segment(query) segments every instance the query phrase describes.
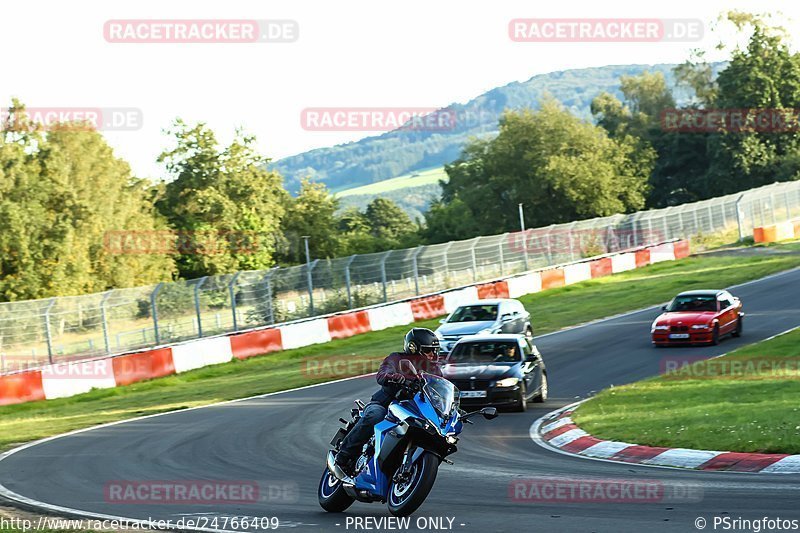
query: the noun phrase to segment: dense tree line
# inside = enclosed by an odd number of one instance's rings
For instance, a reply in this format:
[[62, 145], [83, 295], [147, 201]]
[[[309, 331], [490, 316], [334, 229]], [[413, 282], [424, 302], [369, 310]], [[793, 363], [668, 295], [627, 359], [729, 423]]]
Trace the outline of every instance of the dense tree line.
[[[159, 157], [168, 175], [159, 184], [135, 178], [126, 162], [115, 156], [101, 134], [84, 124], [50, 125], [46, 131], [28, 121], [23, 104], [14, 100], [0, 132], [0, 300], [15, 300], [102, 291], [108, 289], [305, 262], [305, 238], [313, 259], [324, 259], [517, 230], [517, 204], [523, 203], [529, 228], [681, 203], [738, 191], [776, 181], [797, 179], [800, 171], [799, 131], [676, 131], [664, 127], [664, 113], [677, 107], [678, 92], [690, 90], [696, 109], [800, 109], [800, 56], [790, 51], [783, 33], [758, 16], [731, 12], [726, 19], [748, 35], [747, 46], [731, 50], [731, 61], [718, 73], [698, 55], [669, 74], [682, 85], [676, 86], [660, 71], [621, 76], [619, 96], [603, 91], [591, 100], [591, 117], [577, 116], [569, 105], [545, 96], [538, 107], [504, 111], [497, 125], [498, 135], [474, 137], [446, 169], [449, 179], [423, 220], [413, 221], [393, 200], [377, 197], [361, 208], [341, 205], [324, 184], [311, 177], [301, 180], [296, 192], [254, 147], [254, 137], [238, 131], [229, 145], [222, 147], [207, 125], [176, 121], [168, 133], [171, 145]], [[121, 253], [108, 246], [108, 234], [133, 231], [141, 233], [174, 232], [181, 246], [149, 253]], [[508, 104], [509, 98], [492, 99], [491, 108]], [[442, 142], [433, 134], [428, 142]]]
[[[728, 194], [778, 181], [795, 180], [800, 176], [800, 131], [797, 113], [800, 108], [800, 55], [790, 50], [783, 29], [771, 26], [765, 17], [732, 11], [720, 17], [746, 37], [747, 45], [730, 50], [731, 59], [719, 72], [698, 53], [673, 71], [677, 85], [671, 86], [662, 72], [648, 72], [620, 77], [621, 99], [607, 91], [596, 96], [591, 103], [592, 121], [579, 119], [553, 100], [544, 100], [539, 110], [507, 111], [501, 120], [497, 138], [472, 140], [455, 162], [445, 166], [450, 182], [442, 182], [443, 196], [427, 213], [423, 235], [428, 242], [439, 242], [519, 229], [516, 204], [523, 203], [529, 227], [638, 210], [644, 207], [663, 207]], [[676, 94], [688, 91], [693, 96], [687, 111], [729, 110], [754, 121], [748, 126], [737, 129], [731, 121], [712, 128], [675, 128], [666, 119], [669, 113], [679, 114]], [[752, 125], [763, 109], [769, 119], [785, 113], [786, 128], [762, 128]]]

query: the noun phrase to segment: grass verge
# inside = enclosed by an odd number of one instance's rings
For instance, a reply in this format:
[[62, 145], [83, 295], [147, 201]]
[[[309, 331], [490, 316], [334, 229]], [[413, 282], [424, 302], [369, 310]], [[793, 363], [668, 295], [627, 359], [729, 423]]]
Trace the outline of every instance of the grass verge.
[[[0, 407], [0, 451], [20, 443], [102, 423], [293, 388], [372, 371], [381, 358], [400, 347], [401, 339], [408, 325], [332, 342], [204, 368], [182, 374], [116, 388], [98, 390], [70, 398]], [[677, 292], [694, 288], [730, 286], [800, 265], [800, 254], [735, 257], [705, 255], [674, 262], [664, 262], [641, 269], [523, 297], [522, 301], [531, 312], [537, 335], [569, 326], [666, 301]], [[416, 323], [423, 327], [435, 327], [437, 320]]]
[[800, 450], [800, 408], [796, 400], [800, 395], [800, 329], [769, 340], [747, 346], [716, 359], [691, 363], [678, 363], [663, 375], [628, 385], [604, 390], [593, 399], [580, 406], [573, 417], [582, 428], [600, 438], [646, 445], [727, 451], [799, 454]]

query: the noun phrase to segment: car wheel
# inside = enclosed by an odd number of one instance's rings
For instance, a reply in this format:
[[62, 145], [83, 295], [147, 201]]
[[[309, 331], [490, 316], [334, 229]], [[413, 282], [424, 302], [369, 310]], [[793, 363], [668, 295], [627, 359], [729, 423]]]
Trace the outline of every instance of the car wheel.
[[538, 403], [542, 403], [546, 401], [548, 396], [549, 390], [547, 374], [542, 372], [541, 386], [540, 391], [534, 398], [534, 402]]
[[742, 317], [738, 317], [737, 324], [735, 329], [732, 334], [732, 336], [737, 338], [741, 336], [743, 331], [743, 321]]
[[715, 325], [714, 328], [712, 335], [711, 345], [718, 345], [719, 343], [720, 334], [718, 325]]
[[524, 382], [522, 383], [520, 389], [518, 402], [514, 408], [514, 411], [519, 412], [525, 412], [527, 409], [527, 393]]

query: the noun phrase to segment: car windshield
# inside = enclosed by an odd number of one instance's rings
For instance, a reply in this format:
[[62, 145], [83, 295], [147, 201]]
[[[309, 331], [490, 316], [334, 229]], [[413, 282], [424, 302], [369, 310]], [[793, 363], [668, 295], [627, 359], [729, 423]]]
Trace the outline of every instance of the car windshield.
[[470, 305], [458, 307], [456, 310], [446, 322], [461, 322], [484, 321], [492, 321], [496, 320], [498, 309], [498, 305]]
[[666, 309], [670, 312], [695, 311], [717, 311], [717, 300], [715, 295], [686, 295], [684, 296], [677, 296]]
[[493, 342], [466, 342], [458, 343], [453, 349], [446, 361], [449, 364], [482, 364], [505, 363], [515, 363], [522, 360], [519, 345], [514, 341], [497, 341]]
[[428, 374], [424, 374], [424, 378], [426, 382], [426, 388], [428, 397], [436, 410], [444, 417], [448, 416], [458, 404], [458, 389], [449, 381], [440, 377]]

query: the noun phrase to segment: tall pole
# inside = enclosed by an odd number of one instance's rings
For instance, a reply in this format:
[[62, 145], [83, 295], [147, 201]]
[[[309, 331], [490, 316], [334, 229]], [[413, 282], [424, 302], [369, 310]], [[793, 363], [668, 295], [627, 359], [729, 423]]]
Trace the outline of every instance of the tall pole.
[[305, 251], [307, 263], [306, 262], [307, 283], [309, 298], [309, 307], [310, 315], [314, 315], [313, 287], [311, 271], [311, 264], [309, 246], [309, 240], [310, 236], [301, 236], [304, 240], [305, 247]]
[[529, 270], [528, 260], [527, 245], [525, 233], [525, 227], [523, 207], [523, 203], [519, 203], [518, 206], [520, 225], [520, 229], [523, 241], [523, 249], [524, 265], [525, 271]]

